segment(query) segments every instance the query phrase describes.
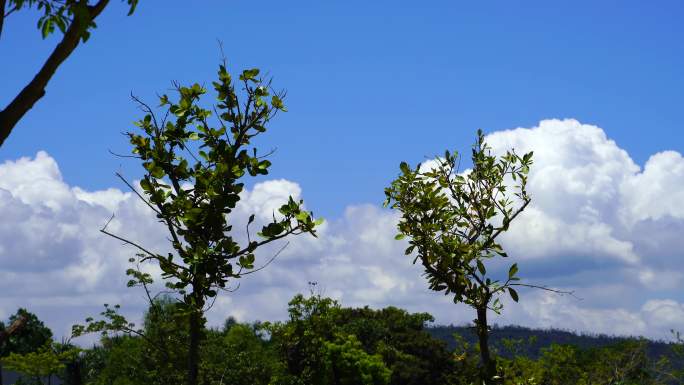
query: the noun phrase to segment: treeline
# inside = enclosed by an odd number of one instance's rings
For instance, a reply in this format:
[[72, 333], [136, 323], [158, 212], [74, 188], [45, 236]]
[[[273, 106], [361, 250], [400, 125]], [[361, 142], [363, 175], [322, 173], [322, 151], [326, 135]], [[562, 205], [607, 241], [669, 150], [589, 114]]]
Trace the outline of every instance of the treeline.
[[[636, 337], [615, 336], [603, 334], [585, 333], [578, 333], [566, 330], [550, 328], [546, 329], [534, 329], [515, 325], [501, 326], [495, 325], [491, 328], [490, 343], [502, 356], [509, 357], [515, 354], [520, 354], [532, 358], [538, 358], [544, 349], [553, 344], [566, 345], [572, 345], [582, 349], [593, 349], [616, 345], [640, 339]], [[472, 332], [472, 327], [463, 325], [430, 325], [426, 330], [433, 336], [446, 342], [449, 349], [455, 349], [457, 345], [457, 340], [453, 338], [453, 334], [461, 335], [468, 344], [477, 344], [477, 338]], [[647, 356], [654, 358], [671, 355], [673, 343], [653, 340], [643, 340], [646, 345]]]
[[[479, 376], [479, 353], [472, 331], [465, 327], [430, 327], [433, 317], [426, 313], [411, 313], [395, 307], [380, 309], [342, 307], [337, 301], [317, 295], [306, 296], [298, 295], [289, 302], [289, 320], [282, 322], [239, 323], [229, 317], [221, 328], [203, 328], [199, 365], [200, 384], [269, 385], [349, 385], [356, 384], [467, 385], [477, 383]], [[187, 374], [188, 346], [187, 317], [178, 311], [178, 302], [168, 297], [154, 302], [147, 312], [138, 333], [104, 335], [96, 346], [83, 350], [65, 341], [58, 343], [52, 340], [52, 333], [32, 314], [20, 311], [31, 316], [29, 324], [7, 344], [2, 352], [4, 368], [20, 372], [19, 384], [42, 384], [135, 385], [184, 383]], [[598, 339], [594, 348], [554, 343], [552, 336], [558, 333], [520, 328], [494, 329], [492, 344], [499, 381], [504, 384], [549, 385], [576, 384], [608, 384], [637, 385], [682, 383], [684, 373], [680, 370], [684, 356], [682, 344], [660, 344], [668, 353], [658, 357], [648, 355], [650, 342], [638, 339]], [[500, 338], [507, 331], [519, 332], [516, 338]], [[540, 335], [551, 336], [544, 347], [538, 341]], [[577, 342], [591, 337], [577, 337]]]

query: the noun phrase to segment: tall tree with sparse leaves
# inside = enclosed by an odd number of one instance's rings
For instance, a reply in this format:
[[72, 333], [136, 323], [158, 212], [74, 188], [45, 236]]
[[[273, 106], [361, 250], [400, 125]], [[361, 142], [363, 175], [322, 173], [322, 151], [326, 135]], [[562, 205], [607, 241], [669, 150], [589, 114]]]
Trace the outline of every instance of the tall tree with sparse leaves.
[[[80, 43], [88, 40], [91, 30], [96, 27], [95, 20], [108, 5], [109, 0], [0, 0], [0, 38], [6, 21], [12, 15], [22, 10], [35, 9], [42, 14], [39, 19], [37, 25], [43, 38], [53, 33], [57, 28], [62, 33], [62, 37], [33, 78], [26, 85], [0, 112], [0, 146], [4, 143], [14, 127], [35, 103], [45, 95], [47, 85], [59, 67], [73, 52]], [[126, 0], [129, 6], [129, 16], [133, 13], [139, 0]]]
[[477, 316], [475, 322], [479, 343], [482, 368], [482, 379], [487, 385], [496, 383], [496, 367], [488, 346], [489, 325], [487, 319], [488, 309], [498, 313], [503, 309], [499, 296], [507, 292], [514, 301], [518, 302], [518, 294], [513, 286], [520, 285], [517, 264], [511, 265], [506, 276], [494, 278], [487, 270], [487, 262], [497, 257], [508, 257], [496, 239], [508, 229], [512, 221], [527, 207], [531, 199], [526, 189], [528, 171], [532, 161], [532, 152], [520, 156], [512, 150], [497, 158], [486, 143], [483, 132], [478, 130], [478, 139], [472, 150], [472, 169], [462, 172], [458, 169], [461, 158], [458, 153], [445, 152], [444, 157], [436, 159], [436, 165], [426, 171], [419, 163], [414, 169], [404, 162], [400, 164], [401, 175], [385, 190], [386, 198], [385, 205], [400, 211], [402, 215], [398, 227], [397, 240], [408, 236], [409, 246], [404, 253], [415, 257], [414, 262], [421, 261], [430, 289], [452, 295], [454, 303], [465, 303], [476, 310]]
[[[201, 107], [199, 103], [206, 90], [198, 84], [176, 87], [178, 98], [175, 102], [166, 95], [161, 96], [160, 103], [167, 111], [160, 120], [146, 104], [141, 105], [146, 114], [137, 124], [141, 131], [128, 133], [135, 157], [139, 158], [146, 172], [140, 183], [143, 192], [139, 196], [156, 214], [168, 231], [172, 252], [160, 254], [108, 231], [105, 225], [102, 232], [138, 248], [138, 259], [130, 262], [141, 264], [152, 262], [160, 267], [167, 288], [176, 292], [181, 300], [181, 309], [189, 319], [188, 373], [187, 384], [196, 385], [198, 381], [198, 358], [205, 311], [209, 301], [217, 296], [219, 290], [227, 289], [232, 281], [259, 270], [255, 265], [255, 251], [262, 246], [289, 236], [307, 233], [316, 236], [315, 228], [323, 221], [314, 219], [313, 214], [303, 208], [303, 201], [290, 198], [273, 216], [273, 220], [262, 227], [257, 236], [250, 234], [250, 226], [255, 220], [255, 215], [250, 216], [245, 230], [232, 227], [231, 215], [240, 199], [246, 176], [267, 175], [271, 164], [252, 144], [253, 139], [266, 131], [266, 126], [278, 111], [286, 111], [283, 101], [284, 92], [273, 92], [269, 81], [261, 80], [258, 69], [244, 70], [235, 82], [223, 63], [218, 70], [218, 81], [212, 83], [217, 95], [217, 104], [210, 109]], [[112, 322], [92, 323], [86, 327], [75, 327], [77, 333], [113, 328], [125, 329], [130, 326], [111, 312], [103, 315]], [[130, 286], [142, 285], [147, 289], [152, 280], [150, 275], [137, 268], [127, 271], [131, 277]], [[245, 231], [247, 240], [242, 242], [235, 238], [238, 231]]]

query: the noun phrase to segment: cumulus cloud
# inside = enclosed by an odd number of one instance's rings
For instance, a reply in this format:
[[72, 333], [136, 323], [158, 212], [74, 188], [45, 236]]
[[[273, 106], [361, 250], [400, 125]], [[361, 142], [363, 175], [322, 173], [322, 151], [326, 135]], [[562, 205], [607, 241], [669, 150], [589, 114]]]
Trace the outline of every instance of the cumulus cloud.
[[[532, 128], [520, 128], [492, 133], [486, 139], [499, 154], [513, 147], [519, 153], [534, 151], [534, 162], [528, 183], [533, 202], [502, 240], [512, 260], [520, 263], [521, 275], [531, 282], [574, 291], [578, 298], [537, 291], [522, 291], [520, 305], [506, 299], [504, 313], [493, 321], [594, 332], [644, 335], [661, 339], [684, 322], [684, 300], [681, 291], [684, 266], [679, 262], [684, 243], [680, 235], [684, 229], [684, 160], [680, 154], [670, 151], [654, 154], [641, 169], [601, 128], [571, 120], [547, 120]], [[20, 306], [30, 307], [59, 334], [67, 333], [69, 325], [99, 311], [102, 303], [122, 303], [128, 315], [139, 316], [144, 308], [143, 294], [133, 289], [126, 289], [124, 271], [134, 250], [98, 232], [113, 212], [116, 216], [109, 229], [159, 251], [169, 250], [164, 231], [148, 208], [131, 193], [114, 188], [101, 191], [89, 191], [64, 183], [55, 160], [42, 151], [33, 158], [23, 158], [0, 165], [0, 257], [0, 316], [6, 316]], [[318, 238], [301, 236], [259, 251], [257, 263], [264, 263], [282, 247], [286, 246], [275, 262], [262, 271], [242, 280], [238, 291], [221, 295], [209, 314], [210, 323], [219, 324], [228, 314], [244, 320], [285, 318], [287, 301], [295, 294], [307, 290], [307, 282], [317, 282], [318, 289], [350, 306], [369, 305], [375, 307], [394, 305], [434, 314], [440, 323], [466, 323], [473, 318], [472, 310], [451, 304], [449, 298], [428, 291], [420, 267], [411, 264], [411, 258], [403, 255], [405, 243], [393, 240], [398, 214], [372, 205], [349, 206], [340, 218], [330, 218], [320, 229]], [[304, 194], [297, 183], [283, 179], [260, 182], [244, 192], [236, 211], [235, 229], [242, 229], [251, 213], [264, 223], [290, 195], [297, 199]], [[245, 238], [244, 232], [236, 230], [235, 236]]]

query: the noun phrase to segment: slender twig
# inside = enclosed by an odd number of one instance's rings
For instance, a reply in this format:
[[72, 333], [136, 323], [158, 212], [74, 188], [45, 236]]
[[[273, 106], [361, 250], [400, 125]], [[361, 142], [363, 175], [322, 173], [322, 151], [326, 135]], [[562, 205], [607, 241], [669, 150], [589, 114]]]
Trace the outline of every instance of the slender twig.
[[[19, 7], [20, 6], [16, 5], [15, 6], [6, 13], [5, 13], [3, 17], [7, 17], [16, 11], [18, 11]], [[4, 2], [6, 1], [2, 1], [4, 7]]]
[[127, 155], [119, 154], [114, 152], [110, 149], [108, 149], [108, 152], [112, 155], [122, 158], [126, 158], [143, 159], [139, 156], [131, 155]]
[[[525, 200], [524, 199], [524, 204], [512, 215], [508, 221], [508, 223], [511, 223], [518, 215], [524, 211], [524, 210], [529, 204], [531, 200], [529, 198]], [[494, 239], [504, 231], [504, 227], [502, 226], [496, 231], [490, 237], [487, 243], [488, 244], [494, 241]]]
[[0, 36], [1, 36], [4, 23], [4, 19], [12, 13], [17, 7], [17, 5], [15, 5], [14, 9], [9, 11], [10, 12], [6, 13], [5, 14], [6, 0], [0, 0]]
[[207, 307], [202, 309], [203, 312], [206, 312], [210, 310], [214, 305], [218, 296], [219, 295], [215, 295], [212, 299], [211, 304]]
[[221, 61], [224, 66], [226, 66], [227, 62], [227, 60], [223, 47], [223, 41], [219, 39], [217, 39], [217, 43], [219, 47], [220, 57]]
[[143, 112], [148, 113], [151, 117], [153, 121], [154, 125], [156, 129], [159, 129], [159, 126], [157, 122], [156, 117], [151, 107], [136, 96], [131, 92], [130, 95], [131, 99], [137, 103], [138, 103], [140, 107]]
[[248, 221], [248, 223], [246, 225], [246, 232], [248, 243], [249, 244], [251, 244], [251, 239], [249, 227], [252, 222]]
[[578, 297], [574, 294], [574, 291], [566, 291], [558, 289], [551, 288], [544, 286], [531, 284], [519, 283], [510, 283], [509, 286], [518, 286], [538, 289], [551, 292], [562, 295], [569, 295], [579, 300], [582, 300], [582, 298]]
[[273, 147], [269, 152], [264, 155], [256, 157], [256, 159], [263, 159], [268, 157], [275, 153], [277, 151], [277, 147]]
[[[262, 241], [258, 242], [254, 248], [255, 249], [261, 246], [269, 243], [286, 237], [287, 236], [300, 234], [295, 231], [301, 230], [297, 227], [286, 232], [280, 235], [266, 239]], [[251, 248], [248, 246], [237, 252], [231, 255], [231, 259], [244, 254]]]
[[255, 273], [256, 272], [262, 270], [272, 263], [280, 254], [289, 244], [289, 242], [287, 242], [263, 265], [260, 267], [249, 271], [241, 275], [243, 276]]
[[134, 242], [112, 233], [106, 230], [111, 221], [116, 217], [113, 213], [112, 215], [100, 231], [101, 232], [107, 235], [124, 243], [134, 247], [141, 251], [148, 256], [141, 259], [141, 262], [150, 259], [155, 259], [160, 260], [164, 259], [165, 263], [169, 263], [176, 268], [184, 271], [188, 271], [186, 267], [177, 264], [169, 261], [165, 259], [159, 255], [152, 252]]
[[[144, 289], [149, 302], [151, 306], [154, 306], [154, 302], [149, 290], [147, 284], [144, 279], [140, 281]], [[136, 269], [141, 275], [144, 274], [140, 269], [140, 263], [139, 261], [136, 265]]]
[[220, 290], [230, 293], [232, 293], [236, 291], [240, 288], [240, 283], [239, 281], [235, 287], [236, 288], [220, 288]]
[[156, 214], [161, 215], [161, 212], [159, 211], [136, 190], [119, 172], [114, 173], [118, 178], [122, 180], [125, 185], [135, 194], [149, 207], [153, 210]]
[[146, 254], [154, 258], [157, 258], [158, 256], [141, 246], [131, 241], [121, 237], [109, 232], [104, 228], [103, 228], [99, 231], [109, 236], [125, 243], [126, 244], [130, 245], [140, 250]]

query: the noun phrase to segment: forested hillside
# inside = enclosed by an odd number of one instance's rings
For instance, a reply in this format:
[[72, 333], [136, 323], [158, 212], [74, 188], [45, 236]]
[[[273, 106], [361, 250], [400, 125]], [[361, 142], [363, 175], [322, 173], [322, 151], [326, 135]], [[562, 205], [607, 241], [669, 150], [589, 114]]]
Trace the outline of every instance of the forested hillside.
[[[301, 384], [469, 385], [476, 383], [479, 373], [477, 339], [471, 327], [434, 326], [432, 316], [426, 313], [411, 313], [395, 307], [380, 309], [344, 307], [332, 299], [316, 295], [298, 295], [289, 302], [289, 320], [280, 322], [241, 323], [232, 318], [227, 319], [222, 327], [203, 329], [199, 376], [202, 384], [286, 385]], [[5, 384], [17, 377], [6, 369], [20, 372], [20, 380], [15, 383], [31, 384], [48, 383], [48, 375], [52, 384], [166, 384], [182, 382], [185, 376], [188, 334], [184, 326], [189, 320], [178, 315], [178, 303], [167, 297], [156, 302], [148, 309], [141, 329], [131, 328], [132, 333], [107, 333], [96, 346], [85, 348], [52, 340], [50, 331], [30, 312], [32, 323], [15, 337], [10, 349], [4, 351]], [[500, 383], [515, 385], [615, 384], [636, 385], [660, 385], [679, 384], [684, 378], [681, 368], [684, 358], [682, 343], [667, 343], [619, 337], [580, 335], [558, 330], [539, 330], [510, 326], [492, 329], [492, 349]]]
[[[531, 358], [538, 358], [543, 349], [555, 344], [575, 346], [582, 349], [601, 348], [636, 340], [645, 342], [648, 356], [654, 358], [669, 354], [673, 346], [671, 342], [648, 340], [643, 340], [637, 337], [614, 336], [599, 334], [576, 333], [571, 331], [556, 329], [536, 329], [519, 326], [500, 326], [494, 325], [491, 332], [491, 344], [502, 356], [509, 357], [518, 354]], [[426, 329], [432, 336], [446, 342], [450, 350], [458, 346], [457, 340], [452, 337], [457, 334], [470, 344], [476, 344], [476, 337], [473, 333], [472, 327], [451, 325], [430, 325]]]

